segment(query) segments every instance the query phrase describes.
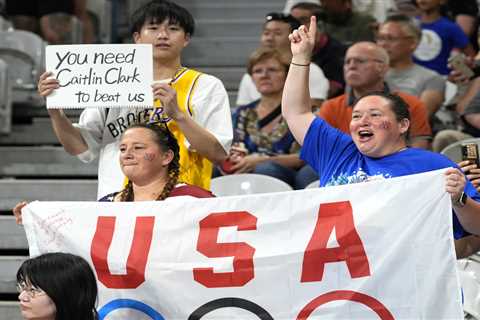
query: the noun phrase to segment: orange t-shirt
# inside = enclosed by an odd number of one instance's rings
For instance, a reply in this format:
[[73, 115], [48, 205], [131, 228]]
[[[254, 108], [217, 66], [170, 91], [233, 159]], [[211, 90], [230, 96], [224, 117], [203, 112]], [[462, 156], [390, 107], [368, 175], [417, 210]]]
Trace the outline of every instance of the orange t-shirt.
[[[351, 134], [349, 127], [352, 115], [352, 106], [347, 106], [348, 96], [346, 93], [342, 95], [323, 102], [320, 109], [317, 114], [332, 126], [342, 131], [347, 134]], [[417, 138], [431, 139], [432, 134], [431, 128], [428, 119], [426, 107], [424, 105], [417, 97], [401, 92], [394, 92], [399, 96], [408, 104], [410, 115], [410, 142]]]

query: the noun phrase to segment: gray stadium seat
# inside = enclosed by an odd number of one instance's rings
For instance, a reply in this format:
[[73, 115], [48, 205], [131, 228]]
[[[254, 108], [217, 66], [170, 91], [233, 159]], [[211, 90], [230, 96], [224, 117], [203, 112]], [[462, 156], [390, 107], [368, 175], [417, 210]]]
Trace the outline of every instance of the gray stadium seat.
[[8, 77], [8, 67], [5, 61], [0, 59], [0, 134], [6, 134], [10, 133], [11, 129], [12, 110], [11, 103], [11, 83]]
[[211, 191], [217, 196], [223, 196], [242, 195], [274, 192], [291, 191], [292, 189], [290, 185], [276, 178], [264, 175], [248, 173], [250, 174], [236, 174], [217, 177], [211, 180]]
[[[477, 143], [475, 144], [480, 145], [480, 138], [474, 138], [470, 139], [467, 139], [460, 141], [454, 143], [449, 145], [442, 150], [441, 153], [448, 157], [451, 161], [458, 162], [462, 160], [462, 145], [468, 143]], [[479, 150], [480, 150], [480, 146], [479, 146]]]
[[28, 104], [38, 106], [44, 103], [43, 99], [38, 94], [36, 88], [39, 76], [45, 69], [45, 42], [37, 35], [31, 32], [18, 30], [12, 30], [10, 31], [0, 31], [0, 58], [7, 62], [9, 69], [9, 77], [12, 84], [12, 102], [17, 103]]

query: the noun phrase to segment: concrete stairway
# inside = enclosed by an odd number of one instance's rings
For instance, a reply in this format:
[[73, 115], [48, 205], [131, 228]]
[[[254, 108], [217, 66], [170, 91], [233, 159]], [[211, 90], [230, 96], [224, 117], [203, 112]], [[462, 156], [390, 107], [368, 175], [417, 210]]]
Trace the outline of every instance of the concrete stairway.
[[[6, 319], [11, 320], [21, 319], [16, 300], [15, 279], [16, 270], [28, 254], [28, 244], [22, 227], [16, 225], [10, 209], [20, 200], [69, 201], [96, 200], [96, 164], [86, 165], [66, 154], [60, 146], [53, 132], [45, 109], [31, 106], [16, 106], [12, 109], [14, 120], [9, 135], [0, 135], [0, 301], [0, 320]], [[265, 14], [269, 12], [282, 10], [285, 0], [264, 0], [260, 1], [242, 0], [217, 1], [213, 0], [173, 0], [177, 3], [189, 9], [196, 19], [197, 30], [189, 46], [184, 52], [183, 64], [219, 77], [224, 83], [230, 96], [231, 106], [235, 107], [236, 92], [249, 54], [257, 47]], [[114, 8], [123, 8], [116, 17], [112, 17], [112, 21], [118, 21], [118, 29], [124, 39], [130, 39], [125, 19], [143, 0], [111, 0]], [[70, 117], [74, 119], [78, 117], [80, 110], [68, 110]]]

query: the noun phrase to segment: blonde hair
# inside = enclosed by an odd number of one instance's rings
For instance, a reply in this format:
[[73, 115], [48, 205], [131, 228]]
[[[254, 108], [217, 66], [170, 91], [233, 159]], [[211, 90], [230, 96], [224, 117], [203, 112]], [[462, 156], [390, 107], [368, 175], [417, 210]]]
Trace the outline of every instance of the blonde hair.
[[270, 59], [275, 59], [285, 68], [285, 72], [288, 72], [289, 62], [278, 50], [270, 48], [261, 47], [254, 51], [250, 56], [247, 65], [247, 71], [249, 75], [252, 75], [252, 70], [254, 66], [260, 62]]

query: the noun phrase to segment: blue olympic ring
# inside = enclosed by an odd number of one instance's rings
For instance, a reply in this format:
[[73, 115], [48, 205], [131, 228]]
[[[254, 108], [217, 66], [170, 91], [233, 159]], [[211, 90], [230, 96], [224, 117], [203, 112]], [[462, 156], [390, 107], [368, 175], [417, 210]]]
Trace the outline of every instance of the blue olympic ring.
[[124, 308], [137, 310], [149, 316], [154, 320], [165, 320], [163, 316], [155, 310], [149, 306], [139, 301], [130, 299], [117, 299], [111, 301], [102, 307], [98, 312], [99, 320], [103, 320], [109, 313], [115, 310]]

